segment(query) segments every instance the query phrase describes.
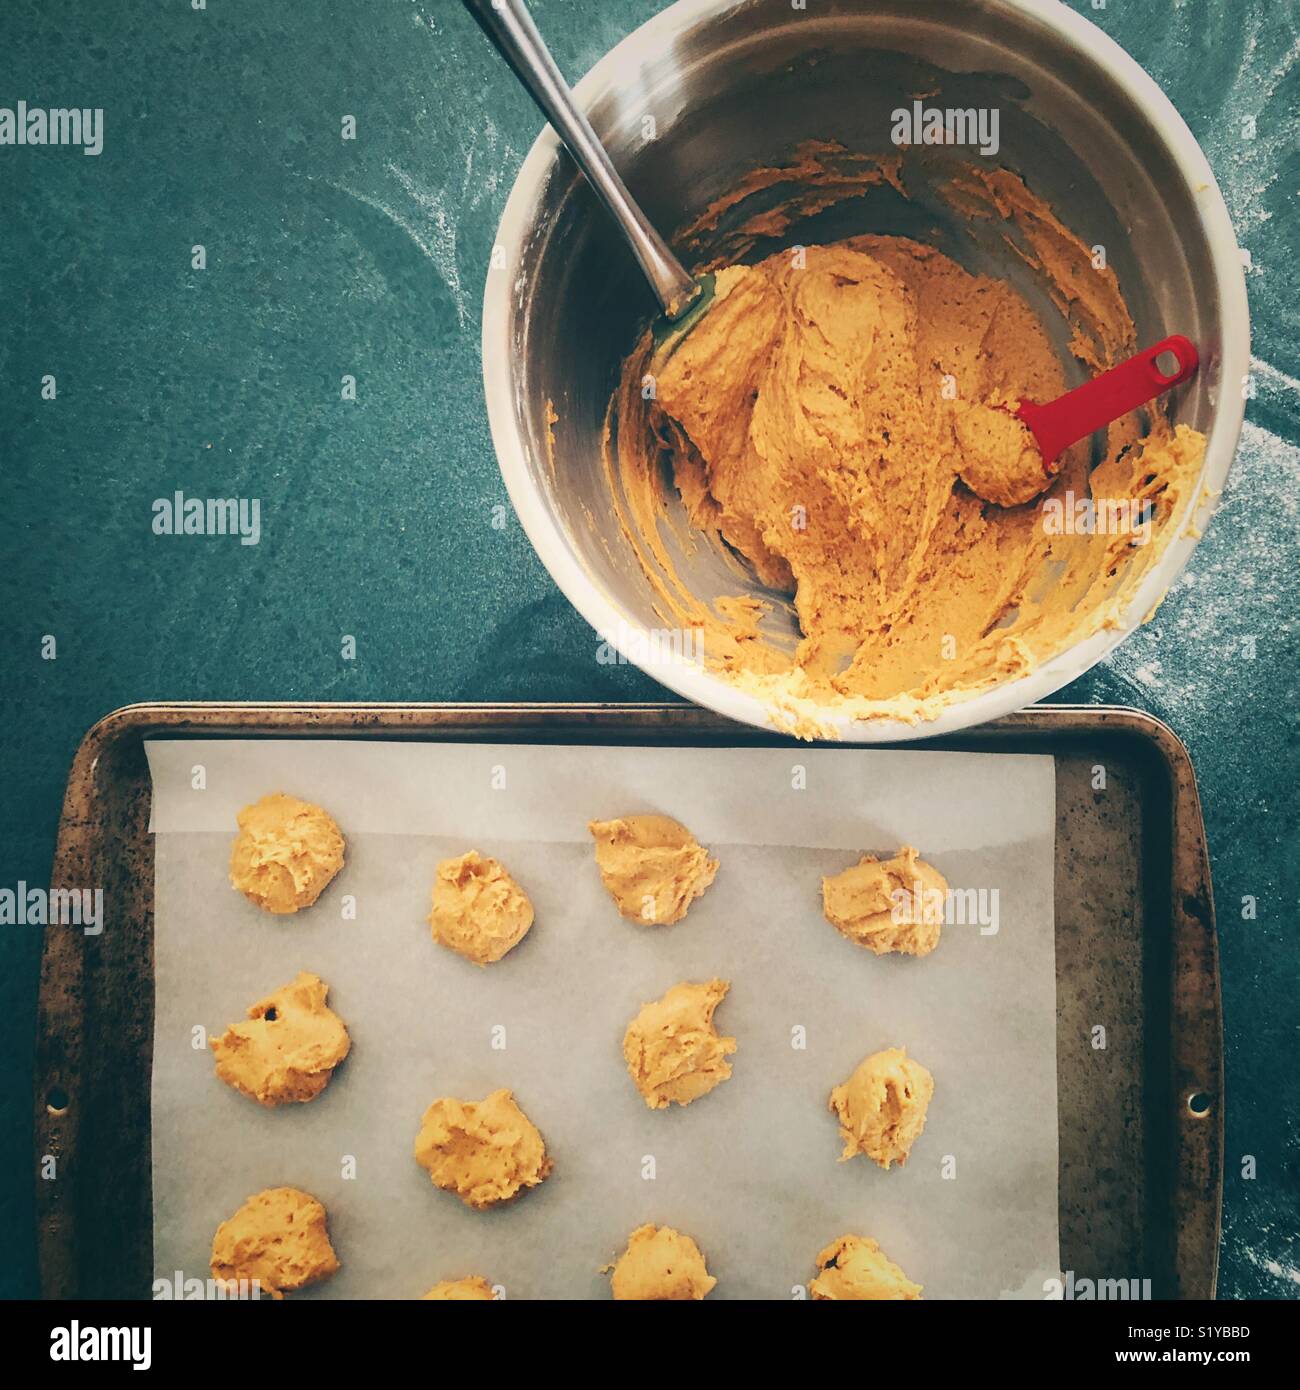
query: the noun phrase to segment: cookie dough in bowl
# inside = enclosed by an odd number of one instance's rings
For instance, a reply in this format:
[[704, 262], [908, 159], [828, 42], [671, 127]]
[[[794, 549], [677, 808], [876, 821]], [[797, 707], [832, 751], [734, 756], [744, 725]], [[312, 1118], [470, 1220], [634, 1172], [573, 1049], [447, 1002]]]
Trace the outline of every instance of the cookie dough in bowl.
[[[1152, 613], [1186, 562], [1221, 490], [1241, 426], [1249, 338], [1239, 251], [1212, 175], [1181, 120], [1150, 79], [1098, 28], [1064, 7], [995, 0], [920, 5], [897, 0], [850, 0], [817, 16], [705, 1], [664, 11], [597, 64], [576, 93], [629, 185], [690, 268], [716, 272], [715, 301], [685, 338], [656, 341], [640, 274], [589, 190], [567, 174], [547, 131], [524, 163], [497, 235], [506, 263], [487, 277], [483, 365], [494, 441], [515, 510], [552, 576], [610, 647], [680, 694], [732, 718], [798, 735], [881, 742], [949, 732], [1013, 710], [1068, 684]], [[1022, 397], [1043, 402], [1175, 332], [1198, 345], [1201, 370], [1155, 405], [1126, 417], [1043, 465], [1010, 410]], [[896, 135], [895, 112], [913, 105], [997, 116], [997, 139], [918, 143]], [[637, 135], [619, 94], [633, 84], [656, 138]]]
[[[1024, 294], [999, 274], [972, 274], [941, 250], [910, 237], [867, 235], [775, 252], [755, 264], [717, 265], [715, 300], [691, 332], [661, 349], [650, 329], [627, 359], [611, 411], [607, 471], [626, 540], [673, 626], [698, 633], [706, 668], [765, 703], [775, 724], [807, 738], [827, 733], [824, 713], [919, 723], [987, 689], [1027, 676], [1049, 658], [1113, 623], [1174, 535], [1201, 477], [1205, 438], [1185, 424], [1170, 425], [1162, 403], [1112, 425], [1099, 463], [1085, 441], [1048, 467], [1024, 427], [1007, 412], [1019, 400], [1050, 401], [1069, 386], [1046, 322]], [[954, 163], [937, 187], [962, 219], [997, 221], [1067, 315], [1072, 356], [1089, 375], [1104, 371], [1139, 349], [1134, 324], [1116, 276], [1020, 177], [1007, 170]], [[769, 596], [745, 591], [703, 601], [680, 575], [663, 536], [671, 485], [695, 536], [738, 557]], [[905, 157], [856, 158], [845, 149], [809, 142], [794, 165], [753, 175], [804, 187], [833, 182], [836, 198], [885, 183], [907, 197]], [[1065, 527], [1066, 498], [1104, 498], [1125, 525], [1105, 530]], [[764, 615], [788, 601], [801, 637], [792, 652], [777, 646], [762, 629]]]

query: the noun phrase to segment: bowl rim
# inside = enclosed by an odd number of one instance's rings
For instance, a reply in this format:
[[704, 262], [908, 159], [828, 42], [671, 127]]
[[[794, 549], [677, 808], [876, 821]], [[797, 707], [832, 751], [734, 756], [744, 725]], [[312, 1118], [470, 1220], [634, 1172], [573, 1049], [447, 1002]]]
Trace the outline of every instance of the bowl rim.
[[[1162, 142], [1193, 200], [1210, 253], [1221, 311], [1219, 388], [1201, 472], [1172, 539], [1117, 620], [1024, 675], [946, 707], [936, 717], [915, 723], [891, 719], [861, 719], [820, 709], [817, 718], [845, 744], [883, 744], [937, 737], [992, 720], [1055, 693], [1094, 666], [1146, 620], [1182, 572], [1218, 505], [1244, 424], [1245, 395], [1224, 385], [1245, 379], [1250, 367], [1249, 314], [1241, 253], [1221, 191], [1203, 151], [1176, 108], [1152, 77], [1111, 36], [1057, 0], [992, 0], [997, 5], [1052, 28], [1066, 44], [1107, 71], [1127, 91]], [[485, 394], [491, 436], [507, 494], [528, 538], [554, 582], [601, 639], [674, 693], [741, 723], [780, 732], [768, 704], [699, 666], [638, 660], [619, 635], [647, 636], [647, 630], [604, 594], [572, 551], [557, 519], [531, 475], [525, 443], [516, 427], [512, 300], [530, 219], [562, 147], [547, 123], [520, 166], [498, 225], [495, 245], [506, 250], [506, 265], [487, 271], [484, 295], [481, 345]], [[599, 60], [573, 88], [578, 105], [587, 112], [621, 84], [640, 75], [645, 49], [734, 10], [734, 0], [678, 0], [628, 34]]]

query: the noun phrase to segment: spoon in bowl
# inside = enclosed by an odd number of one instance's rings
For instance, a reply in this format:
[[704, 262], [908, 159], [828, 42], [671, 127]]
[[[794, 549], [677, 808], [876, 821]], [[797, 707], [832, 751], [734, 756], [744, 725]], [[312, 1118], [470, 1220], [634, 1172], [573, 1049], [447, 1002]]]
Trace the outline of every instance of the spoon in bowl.
[[463, 0], [467, 8], [546, 117], [592, 187], [614, 217], [663, 310], [663, 317], [655, 326], [655, 340], [661, 344], [669, 337], [680, 337], [693, 328], [713, 297], [714, 278], [711, 273], [697, 279], [688, 273], [628, 191], [586, 117], [580, 109], [522, 0]]
[[[1197, 349], [1187, 337], [1173, 334], [1049, 403], [1041, 404], [1025, 399], [1018, 403], [963, 405], [953, 425], [963, 452], [962, 481], [979, 496], [1002, 507], [1022, 504], [1046, 489], [1056, 474], [1059, 457], [1067, 448], [1190, 378], [1200, 365]], [[1166, 357], [1173, 359], [1169, 370], [1161, 364]]]

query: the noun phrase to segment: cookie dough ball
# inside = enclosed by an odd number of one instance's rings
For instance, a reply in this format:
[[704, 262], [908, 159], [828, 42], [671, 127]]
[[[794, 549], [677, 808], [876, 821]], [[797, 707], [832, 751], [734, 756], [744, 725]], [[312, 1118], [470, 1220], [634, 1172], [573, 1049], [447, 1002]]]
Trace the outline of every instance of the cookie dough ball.
[[435, 1186], [456, 1194], [467, 1206], [482, 1210], [513, 1199], [524, 1189], [537, 1186], [552, 1172], [553, 1162], [546, 1154], [542, 1135], [519, 1107], [509, 1090], [499, 1089], [477, 1103], [447, 1097], [435, 1100], [425, 1113], [414, 1146], [415, 1159], [427, 1169]]
[[264, 1190], [249, 1198], [233, 1216], [219, 1226], [213, 1241], [210, 1270], [216, 1280], [257, 1280], [263, 1290], [279, 1301], [284, 1293], [301, 1289], [332, 1276], [341, 1266], [328, 1238], [325, 1207], [311, 1195], [289, 1186]]
[[230, 882], [255, 904], [273, 914], [290, 914], [313, 904], [344, 864], [344, 838], [332, 817], [322, 808], [289, 795], [274, 793], [243, 809], [238, 816], [240, 831], [233, 845], [230, 863]]
[[661, 999], [645, 1004], [625, 1032], [623, 1049], [628, 1071], [649, 1108], [663, 1109], [673, 1102], [684, 1106], [707, 1093], [730, 1077], [733, 1071], [727, 1058], [736, 1051], [736, 1038], [719, 1036], [712, 1016], [729, 989], [729, 982], [715, 979], [702, 983], [681, 983], [669, 989]]
[[605, 886], [623, 917], [647, 925], [668, 925], [683, 919], [692, 901], [703, 894], [713, 881], [719, 866], [683, 825], [665, 815], [646, 814], [588, 823], [595, 842], [597, 864]]
[[1015, 413], [1020, 402], [1009, 399], [995, 404], [954, 402], [954, 432], [959, 454], [959, 477], [978, 496], [1001, 507], [1013, 507], [1029, 501], [1047, 488], [1055, 475], [1046, 466], [1035, 437]]
[[441, 1281], [422, 1296], [422, 1300], [477, 1301], [494, 1301], [495, 1296], [491, 1285], [481, 1276], [470, 1276], [453, 1281]]
[[611, 1277], [613, 1297], [617, 1301], [646, 1300], [702, 1300], [716, 1285], [716, 1279], [709, 1274], [703, 1257], [694, 1240], [670, 1227], [658, 1228], [651, 1223], [632, 1231], [626, 1249], [614, 1266]]
[[500, 862], [471, 851], [459, 857], [442, 861], [437, 868], [432, 897], [431, 930], [434, 940], [482, 967], [499, 960], [522, 940], [534, 922], [533, 904]]
[[844, 1148], [839, 1161], [846, 1161], [861, 1152], [886, 1170], [895, 1162], [902, 1166], [924, 1126], [927, 1108], [933, 1093], [933, 1077], [925, 1067], [906, 1056], [905, 1048], [892, 1048], [873, 1054], [860, 1063], [847, 1082], [832, 1089], [828, 1106], [838, 1117]]
[[939, 943], [949, 884], [935, 869], [920, 859], [915, 849], [904, 845], [895, 857], [882, 861], [869, 855], [838, 875], [822, 878], [824, 916], [841, 934], [878, 955], [893, 952], [924, 957]]
[[247, 1009], [247, 1021], [234, 1024], [211, 1043], [218, 1078], [268, 1108], [287, 1102], [309, 1102], [328, 1086], [334, 1068], [348, 1055], [350, 1039], [344, 1023], [326, 1004], [328, 986], [314, 974], [302, 972], [294, 980]]
[[860, 1300], [881, 1301], [920, 1300], [923, 1287], [909, 1280], [898, 1266], [887, 1257], [874, 1239], [845, 1234], [827, 1247], [817, 1257], [819, 1273], [809, 1286], [813, 1300]]

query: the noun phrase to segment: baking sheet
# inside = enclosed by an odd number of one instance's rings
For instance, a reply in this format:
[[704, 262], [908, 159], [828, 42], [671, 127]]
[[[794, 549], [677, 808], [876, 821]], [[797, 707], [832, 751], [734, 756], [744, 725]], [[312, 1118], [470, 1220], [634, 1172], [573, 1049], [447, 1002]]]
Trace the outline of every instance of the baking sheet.
[[[512, 1298], [608, 1298], [607, 1264], [639, 1223], [672, 1224], [696, 1237], [718, 1282], [712, 1298], [799, 1298], [821, 1247], [848, 1231], [873, 1237], [931, 1297], [1042, 1297], [1044, 1281], [1059, 1273], [1053, 864], [1054, 766], [1051, 757], [912, 751], [457, 744], [296, 740], [149, 740], [155, 841], [154, 1252], [157, 1277], [206, 1277], [212, 1232], [251, 1192], [280, 1184], [299, 1185], [325, 1202], [342, 1272], [299, 1297], [416, 1297], [437, 1280], [480, 1272]], [[265, 1111], [214, 1078], [211, 1054], [194, 1046], [196, 1025], [217, 1032], [303, 968], [321, 975], [353, 1038], [352, 1054], [314, 1103]], [[819, 876], [910, 841], [958, 888], [997, 892], [997, 932], [951, 924], [929, 958], [876, 957], [843, 939], [821, 918]], [[549, 1181], [508, 1207], [480, 1214], [433, 1188], [410, 1152], [423, 1110], [440, 1094], [475, 1098], [507, 1086], [543, 1133], [557, 1167]], [[272, 919], [230, 888], [225, 872], [238, 809], [271, 790], [286, 790], [329, 808], [348, 839], [347, 866], [310, 911]], [[688, 1108], [649, 1112], [624, 1071], [620, 1039], [639, 1006], [676, 982], [718, 975], [732, 982], [716, 1023], [739, 1040], [732, 1079]], [[722, 863], [714, 885], [677, 926], [646, 929], [620, 919], [598, 879], [587, 820], [653, 810], [680, 818]], [[861, 1156], [845, 1164], [827, 1095], [870, 1051], [904, 1044], [936, 1077], [927, 1126], [906, 1167], [884, 1172]], [[501, 858], [533, 899], [537, 921], [524, 943], [484, 971], [431, 943], [425, 919], [436, 862], [470, 848]]]

